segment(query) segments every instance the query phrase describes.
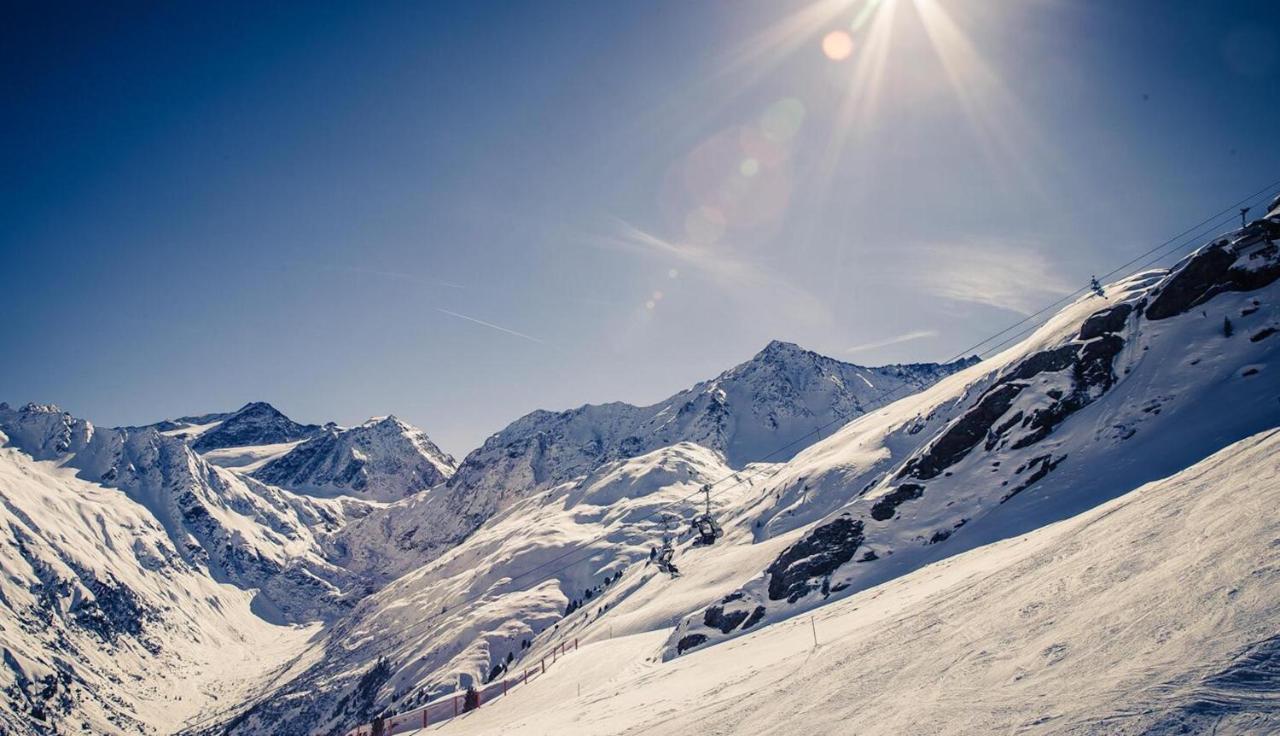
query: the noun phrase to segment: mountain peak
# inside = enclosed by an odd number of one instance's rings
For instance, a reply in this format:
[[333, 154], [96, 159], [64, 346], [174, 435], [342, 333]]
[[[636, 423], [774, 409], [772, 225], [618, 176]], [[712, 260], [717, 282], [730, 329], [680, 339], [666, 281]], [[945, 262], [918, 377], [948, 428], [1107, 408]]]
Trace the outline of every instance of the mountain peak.
[[269, 403], [261, 401], [253, 401], [246, 404], [234, 412], [233, 415], [245, 415], [286, 416]]
[[268, 403], [259, 401], [249, 403], [222, 419], [218, 425], [200, 435], [192, 444], [192, 448], [199, 452], [230, 447], [275, 444], [302, 439], [314, 435], [322, 429], [316, 425], [303, 425], [295, 422]]
[[810, 351], [805, 349], [794, 343], [773, 339], [752, 359], [758, 360], [774, 357], [788, 357], [810, 355], [815, 355]]
[[447, 480], [457, 467], [454, 459], [442, 451], [419, 429], [391, 415], [374, 417], [352, 428], [328, 426], [284, 455], [271, 461], [253, 474], [259, 480], [303, 492], [335, 495], [347, 493], [383, 501], [394, 501]]
[[388, 415], [371, 417], [364, 422], [359, 426], [371, 428], [377, 427], [382, 428], [394, 428], [400, 430], [413, 428], [401, 420], [393, 414]]

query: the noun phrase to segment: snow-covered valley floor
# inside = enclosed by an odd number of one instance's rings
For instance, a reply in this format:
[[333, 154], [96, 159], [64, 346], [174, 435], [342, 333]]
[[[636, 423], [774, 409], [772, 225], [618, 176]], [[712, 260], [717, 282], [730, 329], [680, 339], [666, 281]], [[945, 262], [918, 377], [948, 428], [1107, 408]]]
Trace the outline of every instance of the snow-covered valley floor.
[[697, 734], [1273, 733], [1280, 729], [1280, 633], [1276, 627], [1280, 584], [1280, 431], [1268, 431], [1237, 443], [1174, 476], [1147, 485], [1071, 519], [929, 565], [903, 577], [736, 639], [665, 662], [658, 656], [669, 629], [608, 639], [604, 622], [545, 676], [461, 718], [421, 731], [451, 734]]

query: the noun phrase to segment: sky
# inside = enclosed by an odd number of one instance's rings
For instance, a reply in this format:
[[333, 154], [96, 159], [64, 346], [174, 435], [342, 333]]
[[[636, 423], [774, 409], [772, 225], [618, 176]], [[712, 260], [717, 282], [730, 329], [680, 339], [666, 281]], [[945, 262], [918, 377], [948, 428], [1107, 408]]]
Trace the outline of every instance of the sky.
[[1280, 5], [1262, 0], [1077, 0], [648, 0], [644, 2], [476, 2], [464, 3], [30, 3], [7, 9], [0, 55], [0, 400], [51, 402], [102, 425], [137, 424], [267, 400], [299, 421], [350, 423], [394, 413], [460, 456], [525, 412], [607, 401], [652, 403], [749, 358], [775, 337], [860, 365], [943, 360], [1280, 178]]

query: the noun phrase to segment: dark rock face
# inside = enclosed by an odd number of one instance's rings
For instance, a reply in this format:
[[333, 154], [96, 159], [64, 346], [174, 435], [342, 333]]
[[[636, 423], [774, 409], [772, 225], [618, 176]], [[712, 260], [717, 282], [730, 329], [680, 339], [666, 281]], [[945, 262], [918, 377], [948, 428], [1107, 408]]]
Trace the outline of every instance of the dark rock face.
[[888, 494], [880, 498], [873, 506], [870, 512], [872, 518], [878, 521], [888, 520], [895, 515], [897, 507], [906, 501], [920, 498], [923, 494], [924, 486], [916, 484], [907, 483], [900, 486]]
[[1079, 352], [1079, 359], [1073, 366], [1074, 391], [1055, 400], [1048, 405], [1035, 409], [1025, 421], [1025, 425], [1034, 431], [1025, 435], [1011, 446], [1015, 449], [1021, 449], [1032, 445], [1046, 437], [1067, 417], [1091, 403], [1114, 384], [1115, 377], [1111, 367], [1115, 357], [1123, 349], [1124, 341], [1115, 335], [1108, 335], [1083, 345]]
[[1066, 459], [1066, 454], [1055, 459], [1050, 455], [1045, 455], [1031, 459], [1025, 466], [1019, 468], [1017, 472], [1021, 473], [1028, 468], [1034, 467], [1036, 469], [1021, 484], [1001, 498], [1000, 503], [1004, 503], [1033, 485], [1044, 477]]
[[1277, 333], [1277, 327], [1267, 327], [1251, 336], [1250, 339], [1251, 342], [1259, 342]]
[[960, 460], [981, 441], [999, 418], [1005, 414], [1025, 387], [1022, 383], [1007, 382], [996, 385], [986, 392], [971, 409], [944, 431], [927, 449], [925, 453], [911, 459], [899, 474], [898, 478], [911, 477], [927, 480], [938, 476], [946, 469]]
[[748, 618], [742, 625], [743, 630], [750, 628], [763, 619], [766, 612], [766, 609], [762, 606], [757, 606]]
[[771, 601], [785, 599], [793, 603], [818, 587], [823, 579], [852, 558], [864, 539], [864, 523], [846, 516], [841, 516], [826, 524], [815, 528], [799, 541], [786, 549], [765, 571], [770, 578], [768, 590]]
[[304, 476], [316, 469], [334, 449], [337, 443], [337, 429], [327, 428], [319, 434], [306, 442], [301, 444], [285, 455], [269, 463], [253, 475], [266, 482], [280, 484], [286, 479], [298, 476]]
[[1147, 319], [1159, 320], [1180, 314], [1207, 301], [1217, 294], [1230, 291], [1249, 291], [1261, 288], [1280, 278], [1280, 259], [1275, 258], [1277, 247], [1271, 244], [1252, 254], [1252, 259], [1261, 259], [1261, 264], [1255, 268], [1232, 268], [1239, 257], [1224, 240], [1199, 252], [1163, 285], [1160, 292], [1146, 309]]
[[717, 629], [726, 634], [735, 629], [747, 619], [749, 615], [746, 610], [740, 610], [732, 611], [726, 614], [721, 606], [711, 606], [704, 613], [704, 624], [709, 627]]
[[246, 405], [223, 421], [220, 425], [200, 436], [190, 447], [198, 452], [204, 452], [215, 449], [255, 445], [276, 444], [306, 438], [319, 431], [320, 427], [316, 425], [302, 425], [294, 422], [270, 405], [263, 402], [255, 402]]
[[1090, 340], [1104, 335], [1121, 331], [1133, 309], [1132, 305], [1125, 303], [1111, 308], [1099, 311], [1087, 318], [1082, 324], [1079, 334], [1079, 340]]
[[[1012, 447], [1018, 449], [1030, 446], [1046, 437], [1066, 418], [1091, 403], [1113, 386], [1116, 379], [1112, 366], [1125, 344], [1124, 340], [1113, 332], [1122, 329], [1133, 309], [1126, 304], [1098, 312], [1089, 318], [1080, 332], [1098, 336], [1082, 342], [1076, 341], [1028, 356], [1010, 369], [967, 411], [919, 454], [907, 462], [896, 477], [926, 480], [934, 478], [962, 459], [985, 438], [985, 449], [991, 450], [1004, 441], [1010, 432], [1019, 427], [1031, 430], [1015, 441]], [[1043, 373], [1057, 373], [1071, 370], [1072, 388], [1067, 394], [1054, 388], [1044, 393], [1046, 402], [1027, 413], [1019, 412], [1004, 421], [1000, 421], [1030, 384], [1031, 379]]]
[[681, 654], [706, 642], [707, 636], [700, 634], [691, 634], [681, 638], [677, 644], [677, 653]]

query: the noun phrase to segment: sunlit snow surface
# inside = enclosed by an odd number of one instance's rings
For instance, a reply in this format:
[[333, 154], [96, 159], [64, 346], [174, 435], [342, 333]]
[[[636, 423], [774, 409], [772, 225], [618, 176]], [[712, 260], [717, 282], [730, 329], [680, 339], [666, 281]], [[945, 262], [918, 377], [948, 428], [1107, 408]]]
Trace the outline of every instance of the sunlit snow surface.
[[1280, 730], [1280, 636], [1277, 629], [1280, 582], [1280, 434], [1273, 430], [1241, 441], [1183, 472], [1137, 489], [1076, 517], [945, 560], [822, 608], [736, 640], [663, 663], [654, 655], [665, 639], [663, 631], [610, 638], [606, 626], [596, 626], [580, 650], [561, 660], [546, 676], [472, 713], [421, 734], [673, 734], [1186, 733], [1259, 734]]

